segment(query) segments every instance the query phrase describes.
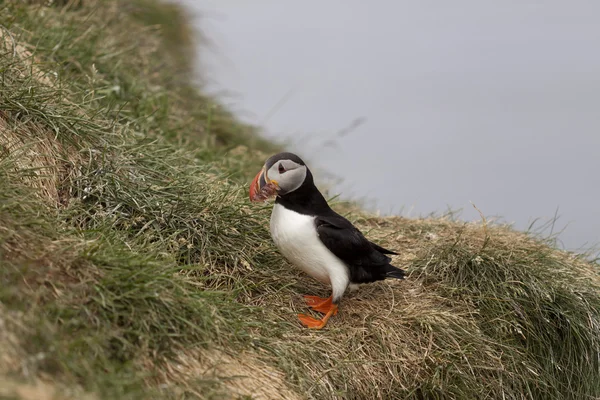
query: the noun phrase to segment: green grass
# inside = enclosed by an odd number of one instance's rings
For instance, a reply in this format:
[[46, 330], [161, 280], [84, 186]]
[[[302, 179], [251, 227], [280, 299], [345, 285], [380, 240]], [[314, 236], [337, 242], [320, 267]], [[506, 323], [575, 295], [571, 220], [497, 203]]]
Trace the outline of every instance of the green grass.
[[468, 224], [445, 217], [415, 219], [371, 217], [350, 204], [337, 204], [369, 237], [401, 253], [394, 262], [410, 271], [409, 280], [370, 285], [344, 298], [339, 313], [322, 332], [307, 331], [296, 321], [297, 312], [306, 312], [300, 294], [327, 294], [327, 289], [294, 270], [276, 253], [268, 233], [269, 206], [251, 205], [247, 199], [247, 183], [276, 146], [257, 137], [257, 128], [245, 125], [190, 84], [195, 36], [178, 7], [150, 0], [127, 2], [109, 0], [47, 5], [37, 2], [6, 1], [0, 5], [0, 24], [4, 27], [0, 50], [0, 321], [0, 383], [0, 397], [27, 399], [20, 389], [44, 382], [61, 398], [201, 398], [246, 398], [261, 391], [272, 398], [400, 398], [404, 399], [497, 398], [591, 399], [600, 397], [600, 282], [597, 263], [555, 249], [553, 243], [500, 226]]
[[[499, 233], [490, 238], [490, 243], [473, 243], [457, 236], [428, 250], [427, 256], [413, 265], [425, 285], [433, 285], [438, 293], [453, 301], [462, 302], [477, 315], [479, 331], [489, 340], [497, 343], [497, 354], [502, 354], [502, 348], [509, 346], [512, 351], [519, 350], [510, 357], [502, 357], [514, 364], [499, 374], [513, 389], [534, 398], [583, 398], [600, 391], [600, 383], [597, 378], [600, 371], [599, 355], [600, 339], [596, 334], [599, 320], [597, 278], [586, 276], [586, 267], [574, 265], [573, 261], [556, 255], [555, 251], [542, 244], [529, 242], [523, 238], [521, 243]], [[510, 367], [520, 370], [518, 377], [511, 374]], [[469, 394], [458, 392], [461, 397]]]

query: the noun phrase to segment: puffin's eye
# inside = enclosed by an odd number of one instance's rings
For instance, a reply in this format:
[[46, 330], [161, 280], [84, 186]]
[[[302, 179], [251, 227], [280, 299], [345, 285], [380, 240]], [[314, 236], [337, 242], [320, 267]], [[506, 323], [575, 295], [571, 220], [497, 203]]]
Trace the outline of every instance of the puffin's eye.
[[285, 173], [286, 171], [283, 165], [283, 164], [280, 163], [278, 167], [278, 172], [281, 174]]

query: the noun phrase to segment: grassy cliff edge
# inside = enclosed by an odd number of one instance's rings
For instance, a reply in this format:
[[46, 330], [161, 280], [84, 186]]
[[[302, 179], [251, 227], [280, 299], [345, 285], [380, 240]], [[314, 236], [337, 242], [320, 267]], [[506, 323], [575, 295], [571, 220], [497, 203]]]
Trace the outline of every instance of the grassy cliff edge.
[[203, 95], [190, 81], [196, 36], [179, 7], [156, 0], [23, 1], [0, 1], [0, 399], [221, 399], [225, 398], [290, 399], [390, 399], [499, 398], [600, 399], [600, 280], [598, 264], [555, 248], [551, 242], [484, 221], [469, 224], [446, 217], [415, 219], [372, 216], [351, 205], [339, 203], [336, 208], [359, 226], [367, 236], [400, 253], [393, 261], [411, 274], [405, 282], [378, 282], [345, 297], [340, 311], [324, 331], [308, 331], [299, 325], [295, 314], [306, 311], [301, 294], [325, 295], [328, 289], [292, 269], [273, 248], [268, 232], [269, 206], [249, 205], [246, 184], [275, 146], [259, 138], [256, 128], [241, 124], [215, 101]]

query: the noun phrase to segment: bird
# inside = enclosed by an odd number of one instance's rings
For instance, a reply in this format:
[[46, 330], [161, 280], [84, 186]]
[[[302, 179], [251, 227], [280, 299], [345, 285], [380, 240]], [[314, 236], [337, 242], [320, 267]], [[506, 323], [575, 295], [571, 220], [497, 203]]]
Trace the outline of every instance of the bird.
[[299, 321], [308, 328], [322, 329], [333, 315], [337, 314], [340, 301], [348, 288], [389, 278], [405, 279], [405, 271], [390, 264], [392, 260], [389, 256], [398, 254], [369, 241], [351, 222], [333, 210], [316, 186], [311, 171], [300, 157], [290, 152], [282, 152], [269, 157], [250, 185], [249, 194], [250, 202], [264, 202], [275, 196], [270, 222], [270, 231], [273, 241], [280, 252], [289, 262], [316, 280], [331, 286], [331, 295], [327, 298], [307, 295], [303, 296], [307, 304], [311, 309], [325, 315], [320, 319], [303, 314], [298, 314]]

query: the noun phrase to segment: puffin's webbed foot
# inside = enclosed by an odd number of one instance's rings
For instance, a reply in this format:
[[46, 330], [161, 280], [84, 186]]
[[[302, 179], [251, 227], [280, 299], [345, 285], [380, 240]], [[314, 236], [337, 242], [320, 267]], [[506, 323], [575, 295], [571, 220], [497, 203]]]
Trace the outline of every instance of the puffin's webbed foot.
[[304, 314], [299, 314], [298, 317], [301, 323], [305, 326], [309, 328], [316, 329], [322, 329], [327, 323], [327, 322], [331, 316], [337, 314], [338, 309], [337, 305], [332, 303], [330, 298], [325, 300], [327, 304], [320, 304], [311, 308], [315, 309], [314, 310], [325, 313], [325, 314], [321, 320], [312, 317]]
[[[307, 304], [312, 310], [320, 312], [324, 314], [327, 314], [333, 305], [332, 300], [332, 295], [328, 298], [321, 298], [317, 296], [303, 295], [304, 298]], [[336, 308], [333, 315], [337, 314], [337, 310]]]
[[305, 302], [312, 310], [320, 312], [326, 314], [332, 306], [332, 297], [327, 298], [323, 298], [316, 296], [304, 295]]
[[303, 297], [306, 303], [309, 307], [315, 306], [325, 302], [329, 300], [331, 298], [322, 298], [318, 296], [304, 295], [303, 296]]

